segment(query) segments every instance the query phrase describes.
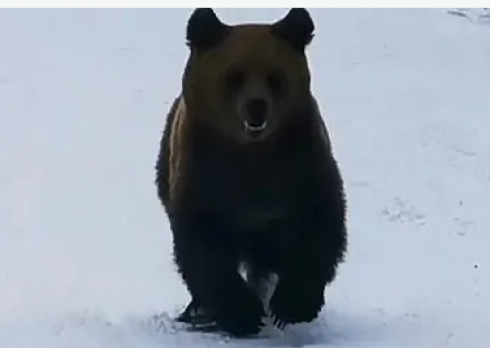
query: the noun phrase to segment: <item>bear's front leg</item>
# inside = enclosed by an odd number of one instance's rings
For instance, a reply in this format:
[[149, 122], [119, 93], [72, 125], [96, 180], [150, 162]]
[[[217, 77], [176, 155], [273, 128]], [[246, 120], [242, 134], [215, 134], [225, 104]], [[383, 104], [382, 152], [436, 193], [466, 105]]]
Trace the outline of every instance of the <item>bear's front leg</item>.
[[288, 324], [312, 321], [317, 317], [324, 304], [325, 277], [321, 277], [318, 273], [318, 268], [307, 260], [305, 256], [295, 256], [296, 265], [289, 265], [287, 269], [280, 273], [276, 289], [270, 300], [270, 306], [273, 322], [277, 327], [282, 328]]
[[347, 239], [345, 223], [345, 211], [343, 197], [341, 189], [335, 194], [321, 195], [323, 191], [319, 190], [320, 195], [313, 195], [312, 199], [302, 207], [296, 221], [292, 225], [295, 241], [289, 250], [290, 256], [278, 274], [279, 278], [276, 289], [270, 301], [270, 306], [274, 323], [281, 328], [290, 323], [309, 322], [317, 317], [325, 303], [324, 294], [325, 287], [334, 280], [338, 264], [342, 261], [346, 249]]
[[175, 260], [192, 297], [199, 299], [199, 303], [213, 318], [218, 328], [234, 336], [242, 337], [258, 333], [263, 325], [262, 319], [266, 315], [261, 301], [248, 286], [238, 272], [238, 259], [233, 238], [233, 231], [228, 228], [217, 218], [202, 213], [198, 214], [185, 214], [181, 219], [174, 219], [173, 227]]

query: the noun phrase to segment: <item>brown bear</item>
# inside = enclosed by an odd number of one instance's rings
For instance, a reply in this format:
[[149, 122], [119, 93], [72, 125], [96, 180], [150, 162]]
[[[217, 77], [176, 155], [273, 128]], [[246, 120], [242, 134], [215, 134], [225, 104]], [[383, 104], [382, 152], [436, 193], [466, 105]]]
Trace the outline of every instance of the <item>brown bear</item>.
[[[281, 328], [290, 323], [309, 322], [316, 318], [324, 305], [324, 290], [334, 279], [347, 248], [346, 203], [342, 177], [333, 154], [329, 137], [310, 86], [310, 72], [305, 51], [313, 36], [314, 24], [307, 9], [293, 8], [280, 20], [271, 24], [253, 24], [227, 25], [220, 20], [212, 9], [200, 8], [194, 11], [188, 21], [186, 35], [190, 52], [183, 76], [181, 93], [173, 103], [163, 133], [156, 168], [158, 193], [169, 219], [174, 243], [174, 260], [192, 298], [180, 319], [189, 322], [198, 322], [198, 315], [191, 316], [192, 310], [201, 312], [201, 317], [214, 322], [220, 331], [240, 337], [259, 333], [267, 313], [257, 283], [275, 274], [278, 280], [269, 302], [270, 314], [275, 324]], [[246, 277], [241, 276], [240, 267], [246, 268]]]

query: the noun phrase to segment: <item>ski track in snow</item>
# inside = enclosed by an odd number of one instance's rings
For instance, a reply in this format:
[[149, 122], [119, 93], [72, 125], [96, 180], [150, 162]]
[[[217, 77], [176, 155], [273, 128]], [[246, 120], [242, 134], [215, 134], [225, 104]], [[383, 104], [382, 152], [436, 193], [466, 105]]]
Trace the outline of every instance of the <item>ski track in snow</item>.
[[[488, 343], [490, 289], [490, 216], [487, 211], [490, 200], [490, 87], [490, 29], [487, 10], [464, 9], [404, 10], [311, 10], [317, 25], [316, 36], [308, 52], [313, 75], [313, 88], [322, 108], [346, 182], [349, 204], [350, 250], [336, 281], [327, 291], [327, 306], [317, 322], [288, 328], [284, 333], [273, 331], [268, 339], [236, 340], [179, 331], [168, 318], [187, 303], [188, 297], [171, 261], [171, 241], [167, 221], [156, 195], [153, 169], [166, 114], [173, 98], [179, 92], [182, 70], [187, 54], [183, 36], [189, 10], [0, 10], [0, 346], [5, 348], [154, 347], [254, 346], [409, 347], [486, 347]], [[224, 9], [217, 11], [224, 22], [274, 21], [285, 14], [286, 9]]]

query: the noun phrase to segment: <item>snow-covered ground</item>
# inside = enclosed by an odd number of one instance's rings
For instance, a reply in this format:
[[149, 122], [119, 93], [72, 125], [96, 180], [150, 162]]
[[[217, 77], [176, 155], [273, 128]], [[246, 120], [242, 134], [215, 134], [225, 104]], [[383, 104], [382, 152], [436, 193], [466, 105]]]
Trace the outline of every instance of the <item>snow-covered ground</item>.
[[[87, 348], [216, 347], [218, 338], [176, 331], [165, 318], [151, 320], [155, 314], [173, 315], [189, 299], [171, 261], [171, 239], [165, 215], [156, 196], [153, 169], [167, 108], [179, 89], [182, 69], [187, 53], [183, 32], [190, 10], [0, 10], [0, 348]], [[316, 37], [309, 51], [315, 91], [323, 110], [346, 181], [349, 201], [350, 252], [336, 282], [328, 291], [328, 306], [318, 322], [291, 328], [284, 334], [261, 340], [226, 342], [238, 346], [424, 347], [488, 347], [490, 324], [490, 29], [488, 18], [462, 8], [455, 17], [444, 10], [316, 10], [311, 11], [317, 25]], [[272, 21], [284, 16], [286, 9], [217, 10], [225, 22]]]

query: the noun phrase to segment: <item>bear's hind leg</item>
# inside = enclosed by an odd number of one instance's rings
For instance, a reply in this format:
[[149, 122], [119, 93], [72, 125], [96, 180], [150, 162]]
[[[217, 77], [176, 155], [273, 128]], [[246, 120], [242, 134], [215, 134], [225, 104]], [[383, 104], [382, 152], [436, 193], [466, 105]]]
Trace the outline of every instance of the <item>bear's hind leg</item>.
[[211, 312], [204, 307], [201, 302], [194, 298], [192, 298], [183, 311], [177, 316], [176, 321], [194, 326], [209, 326], [215, 324], [215, 322]]
[[272, 294], [271, 293], [271, 289], [273, 289], [275, 285], [277, 280], [274, 273], [269, 270], [260, 267], [256, 265], [250, 264], [246, 264], [246, 276], [247, 282], [252, 290], [253, 290], [262, 302], [264, 304], [264, 308], [268, 308], [268, 303]]

